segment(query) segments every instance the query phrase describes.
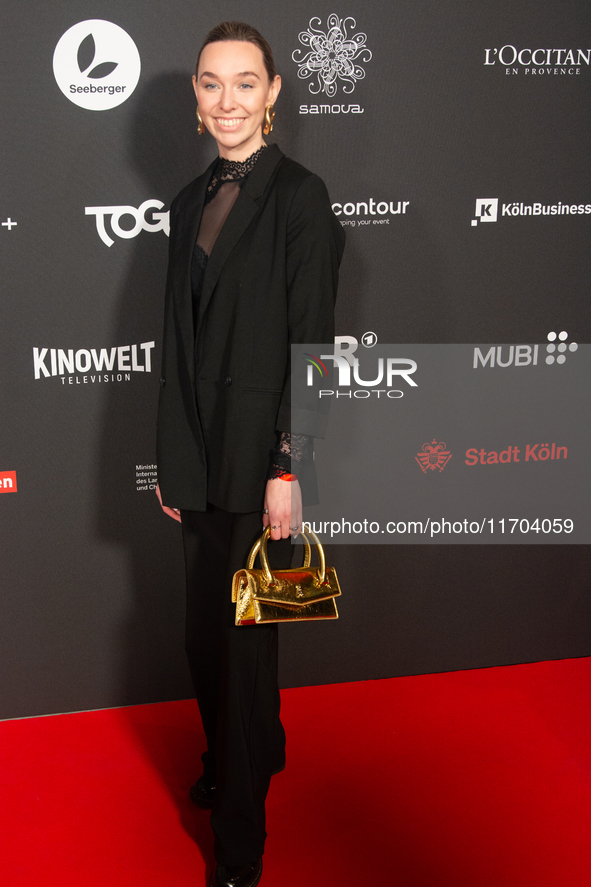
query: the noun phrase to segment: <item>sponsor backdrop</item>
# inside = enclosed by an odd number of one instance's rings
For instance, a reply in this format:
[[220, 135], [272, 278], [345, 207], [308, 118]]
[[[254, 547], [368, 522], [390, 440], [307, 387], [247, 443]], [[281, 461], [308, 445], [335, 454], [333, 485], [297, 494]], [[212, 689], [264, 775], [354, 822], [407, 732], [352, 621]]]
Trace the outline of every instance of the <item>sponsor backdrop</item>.
[[[0, 625], [3, 718], [162, 700], [192, 695], [183, 652], [183, 577], [179, 528], [157, 506], [154, 436], [170, 200], [215, 156], [211, 137], [197, 138], [191, 77], [198, 47], [208, 29], [225, 18], [247, 19], [263, 32], [273, 45], [283, 81], [273, 136], [285, 152], [323, 176], [348, 239], [338, 306], [339, 345], [358, 356], [356, 389], [387, 389], [389, 415], [368, 412], [364, 428], [335, 408], [337, 443], [346, 451], [355, 436], [387, 495], [383, 518], [396, 524], [388, 545], [331, 544], [327, 552], [344, 586], [339, 623], [281, 628], [283, 686], [449, 670], [591, 654], [588, 527], [581, 495], [589, 480], [588, 430], [578, 420], [588, 398], [582, 373], [588, 372], [591, 190], [589, 171], [590, 8], [583, 0], [487, 2], [298, 1], [280, 9], [270, 0], [211, 3], [66, 0], [59, 4], [7, 1], [2, 28], [3, 182], [0, 203], [2, 258], [0, 485], [2, 515]], [[369, 348], [390, 344], [398, 372], [380, 384]], [[347, 512], [338, 497], [333, 520], [363, 521], [372, 514]], [[410, 538], [409, 523], [428, 519], [428, 539]], [[426, 350], [427, 345], [464, 346], [457, 351]]]

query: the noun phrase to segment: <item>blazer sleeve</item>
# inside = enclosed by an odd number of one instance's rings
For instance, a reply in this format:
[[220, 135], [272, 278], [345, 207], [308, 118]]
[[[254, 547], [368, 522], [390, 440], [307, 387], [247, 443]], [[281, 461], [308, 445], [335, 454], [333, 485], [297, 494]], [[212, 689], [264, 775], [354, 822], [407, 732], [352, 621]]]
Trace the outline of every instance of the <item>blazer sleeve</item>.
[[[338, 271], [344, 248], [345, 236], [342, 227], [334, 216], [326, 186], [318, 176], [309, 173], [300, 184], [294, 196], [289, 210], [286, 233], [286, 270], [289, 344], [332, 345], [334, 338], [334, 309], [338, 284]], [[318, 398], [318, 388], [307, 388], [297, 384], [297, 397], [292, 401], [291, 353], [276, 424], [277, 430], [323, 438], [326, 429], [329, 398]], [[300, 369], [304, 379], [304, 368], [297, 363], [294, 369], [299, 374]]]

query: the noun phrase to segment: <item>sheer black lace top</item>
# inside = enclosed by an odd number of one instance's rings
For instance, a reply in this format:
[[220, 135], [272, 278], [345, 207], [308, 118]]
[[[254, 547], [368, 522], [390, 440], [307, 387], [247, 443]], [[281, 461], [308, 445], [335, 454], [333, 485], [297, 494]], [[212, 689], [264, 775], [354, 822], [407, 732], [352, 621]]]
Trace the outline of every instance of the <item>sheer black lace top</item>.
[[263, 146], [243, 161], [233, 161], [219, 157], [206, 192], [203, 212], [199, 230], [193, 252], [191, 267], [191, 286], [193, 302], [193, 312], [195, 333], [204, 275], [208, 259], [221, 230], [238, 196], [241, 187], [267, 146]]
[[[191, 269], [191, 286], [193, 306], [194, 332], [196, 336], [202, 288], [208, 258], [245, 180], [267, 147], [263, 146], [243, 161], [233, 161], [220, 157], [213, 171], [212, 177], [207, 188], [201, 221], [192, 256]], [[275, 448], [271, 452], [270, 464], [268, 478], [276, 478], [284, 475], [297, 473], [297, 464], [310, 456], [310, 438], [305, 435], [293, 435], [288, 432], [280, 432]]]

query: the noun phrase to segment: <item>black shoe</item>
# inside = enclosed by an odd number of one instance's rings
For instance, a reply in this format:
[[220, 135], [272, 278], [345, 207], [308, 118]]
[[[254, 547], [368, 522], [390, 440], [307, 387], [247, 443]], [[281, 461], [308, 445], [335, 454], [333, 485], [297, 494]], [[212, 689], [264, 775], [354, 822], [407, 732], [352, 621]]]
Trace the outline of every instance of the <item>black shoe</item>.
[[261, 858], [252, 864], [237, 866], [226, 866], [222, 864], [217, 864], [210, 877], [209, 883], [210, 887], [256, 887], [261, 879], [263, 863]]
[[200, 807], [206, 809], [212, 809], [215, 797], [216, 789], [215, 785], [211, 785], [203, 774], [190, 789], [190, 797], [193, 802]]

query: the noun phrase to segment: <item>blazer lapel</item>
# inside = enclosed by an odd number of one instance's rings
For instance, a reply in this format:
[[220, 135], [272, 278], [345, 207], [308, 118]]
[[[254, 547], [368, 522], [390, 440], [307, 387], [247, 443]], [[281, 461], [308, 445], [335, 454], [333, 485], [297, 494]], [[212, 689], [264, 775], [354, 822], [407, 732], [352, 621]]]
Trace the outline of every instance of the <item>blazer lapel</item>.
[[199, 307], [199, 321], [200, 323], [209, 303], [222, 270], [233, 250], [259, 209], [259, 201], [277, 165], [284, 155], [276, 145], [270, 145], [263, 153], [245, 182], [215, 243], [207, 263]]
[[196, 179], [183, 207], [179, 212], [174, 249], [176, 253], [175, 268], [176, 284], [174, 288], [176, 305], [175, 312], [177, 316], [187, 363], [191, 379], [194, 375], [194, 328], [191, 283], [191, 262], [202, 214], [206, 189], [209, 183], [213, 169], [217, 161], [217, 156], [202, 176]]

